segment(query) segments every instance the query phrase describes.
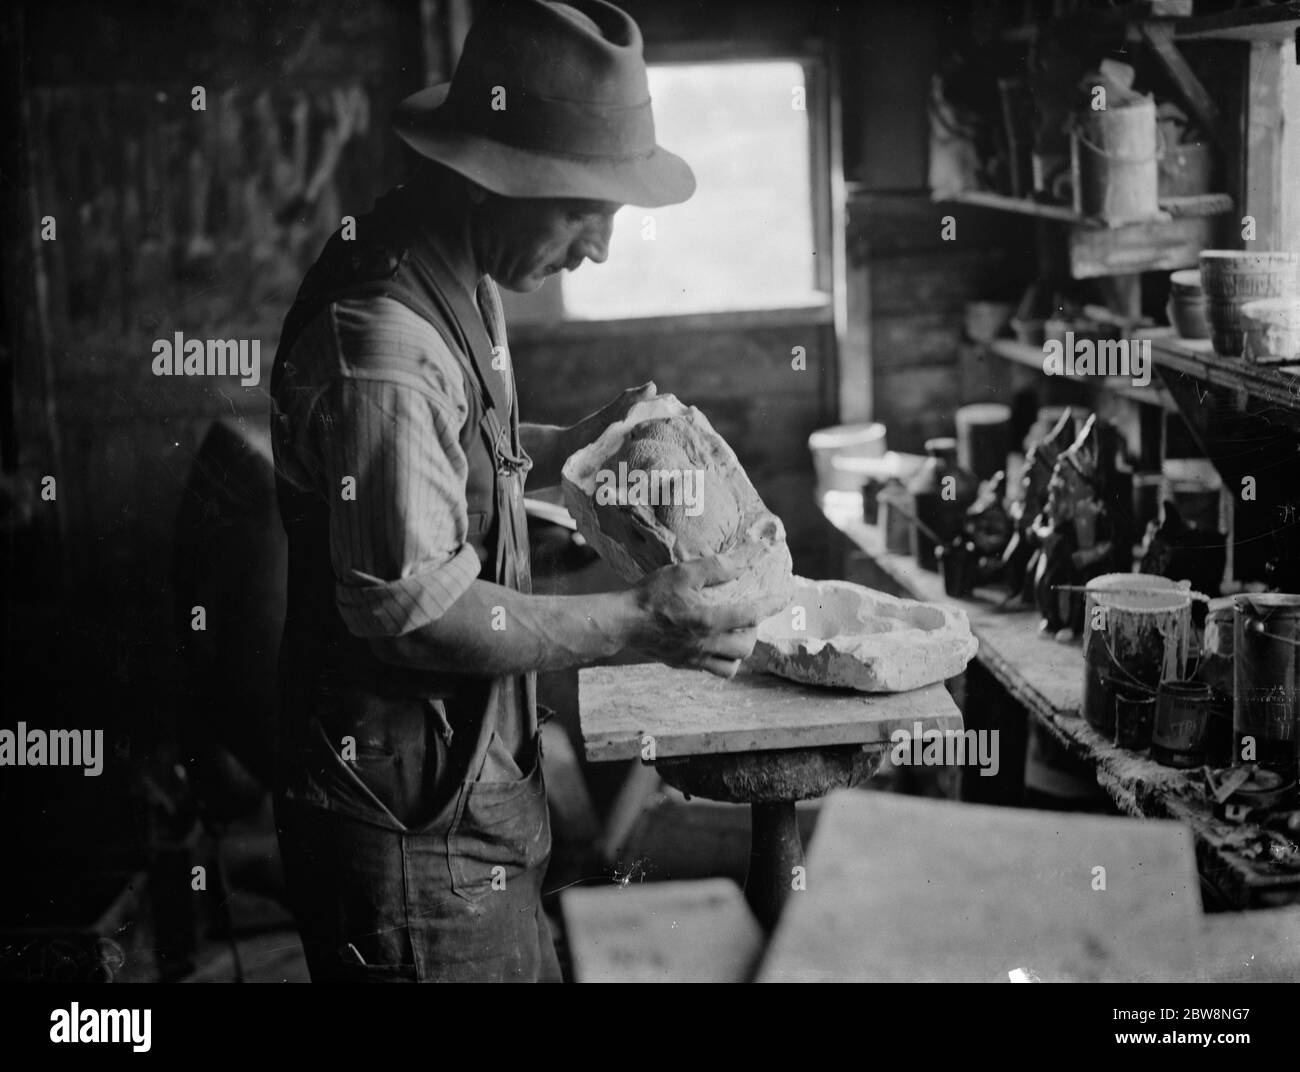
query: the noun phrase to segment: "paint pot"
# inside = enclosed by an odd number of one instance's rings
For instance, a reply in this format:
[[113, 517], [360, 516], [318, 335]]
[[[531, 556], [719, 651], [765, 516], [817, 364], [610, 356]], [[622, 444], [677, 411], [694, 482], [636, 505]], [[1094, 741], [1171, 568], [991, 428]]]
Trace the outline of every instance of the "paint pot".
[[831, 487], [835, 490], [854, 490], [862, 493], [864, 522], [875, 525], [877, 518], [879, 492], [891, 478], [899, 475], [898, 456], [891, 452], [880, 458], [837, 454], [830, 459], [833, 475]]
[[809, 436], [808, 445], [813, 458], [818, 483], [822, 490], [858, 491], [862, 484], [849, 473], [837, 473], [833, 465], [833, 459], [838, 456], [881, 458], [886, 454], [886, 429], [882, 423], [860, 423], [836, 426], [816, 430]]
[[1255, 300], [1294, 297], [1300, 294], [1300, 254], [1271, 251], [1251, 252], [1207, 249], [1200, 254], [1200, 267], [1215, 352], [1223, 356], [1241, 356], [1243, 352], [1245, 325], [1242, 316], [1243, 306]]
[[958, 448], [957, 459], [961, 467], [974, 473], [980, 481], [988, 480], [997, 472], [1004, 471], [1011, 444], [1010, 431], [1012, 414], [1010, 407], [1000, 403], [979, 403], [959, 407], [955, 415]]
[[968, 598], [974, 590], [978, 560], [978, 554], [974, 544], [959, 538], [947, 545], [935, 547], [936, 558], [943, 581], [945, 594], [953, 598]]
[[950, 437], [937, 437], [926, 441], [927, 458], [925, 464], [907, 486], [914, 502], [916, 523], [913, 535], [913, 552], [919, 566], [932, 572], [938, 569], [933, 536], [945, 544], [959, 536], [963, 528], [966, 509], [977, 499], [979, 480], [957, 463], [957, 441]]
[[1203, 339], [1211, 337], [1206, 308], [1206, 298], [1201, 286], [1199, 269], [1184, 269], [1172, 273], [1169, 297], [1166, 310], [1169, 319], [1179, 336], [1184, 339]]
[[1114, 741], [1117, 746], [1141, 752], [1150, 746], [1154, 724], [1156, 700], [1152, 694], [1126, 689], [1121, 686], [1114, 689], [1115, 718], [1116, 725]]
[[1121, 687], [1155, 696], [1160, 681], [1181, 678], [1185, 670], [1191, 633], [1191, 599], [1187, 583], [1145, 574], [1111, 573], [1088, 581], [1085, 605], [1083, 713], [1089, 725], [1108, 739], [1115, 738], [1115, 693]]
[[1288, 782], [1296, 778], [1300, 744], [1300, 594], [1245, 594], [1235, 597], [1234, 638], [1234, 707], [1233, 728], [1235, 756], [1241, 761], [1257, 761], [1261, 767], [1280, 773]]
[[1164, 766], [1185, 769], [1203, 765], [1205, 761], [1205, 738], [1209, 722], [1212, 696], [1209, 686], [1199, 681], [1167, 680], [1160, 683], [1156, 699], [1156, 711], [1151, 743], [1151, 757]]

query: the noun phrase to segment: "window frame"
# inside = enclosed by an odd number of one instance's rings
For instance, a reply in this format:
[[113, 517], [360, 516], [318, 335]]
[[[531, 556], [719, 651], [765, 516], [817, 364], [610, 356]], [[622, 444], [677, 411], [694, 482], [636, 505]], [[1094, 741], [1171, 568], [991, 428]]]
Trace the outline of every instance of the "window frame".
[[838, 277], [843, 260], [843, 182], [833, 121], [839, 107], [834, 95], [833, 56], [829, 48], [811, 40], [792, 45], [702, 40], [645, 47], [647, 66], [740, 63], [778, 61], [798, 63], [803, 68], [809, 139], [809, 182], [814, 249], [813, 288], [824, 296], [823, 302], [749, 309], [657, 314], [603, 319], [574, 319], [565, 314], [556, 319], [521, 320], [507, 325], [512, 340], [523, 341], [561, 337], [598, 337], [634, 332], [650, 334], [689, 330], [737, 330], [746, 328], [841, 324], [844, 291]]

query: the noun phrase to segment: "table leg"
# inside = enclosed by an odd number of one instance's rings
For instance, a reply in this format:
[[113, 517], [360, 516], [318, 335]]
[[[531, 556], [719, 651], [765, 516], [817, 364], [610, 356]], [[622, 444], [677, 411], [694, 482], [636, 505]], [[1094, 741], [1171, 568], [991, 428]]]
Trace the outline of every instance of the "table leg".
[[751, 806], [751, 848], [750, 861], [744, 889], [746, 898], [758, 921], [769, 932], [773, 929], [786, 899], [792, 891], [793, 868], [804, 865], [803, 845], [798, 830], [794, 800], [765, 803], [754, 802]]

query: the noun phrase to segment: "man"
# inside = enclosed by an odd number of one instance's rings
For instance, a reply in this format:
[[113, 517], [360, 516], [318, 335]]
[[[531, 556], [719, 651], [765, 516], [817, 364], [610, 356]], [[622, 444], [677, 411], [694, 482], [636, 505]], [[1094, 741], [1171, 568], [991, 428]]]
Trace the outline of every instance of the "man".
[[705, 607], [700, 590], [734, 575], [730, 565], [715, 558], [659, 570], [628, 591], [580, 597], [531, 596], [522, 490], [526, 474], [540, 485], [556, 483], [562, 461], [656, 388], [636, 387], [571, 429], [520, 424], [496, 285], [530, 292], [556, 271], [606, 259], [613, 215], [624, 202], [653, 207], [689, 198], [695, 183], [687, 164], [656, 145], [639, 31], [623, 11], [599, 1], [493, 0], [472, 28], [451, 84], [419, 92], [399, 108], [398, 133], [427, 160], [417, 179], [380, 199], [349, 239], [337, 233], [308, 274], [285, 324], [272, 380], [278, 491], [289, 544], [288, 612], [281, 652], [281, 714], [277, 817], [285, 868], [313, 979], [334, 981], [555, 980], [560, 976], [539, 895], [550, 846], [535, 698], [535, 672], [588, 664], [627, 650], [728, 676], [752, 649], [760, 607]]

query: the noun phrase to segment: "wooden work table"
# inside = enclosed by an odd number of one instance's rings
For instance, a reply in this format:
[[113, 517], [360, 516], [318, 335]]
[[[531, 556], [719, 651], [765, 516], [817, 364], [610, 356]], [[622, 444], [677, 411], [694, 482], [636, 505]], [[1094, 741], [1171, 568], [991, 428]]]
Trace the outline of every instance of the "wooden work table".
[[[826, 519], [847, 536], [904, 596], [963, 607], [980, 644], [976, 660], [1068, 752], [1086, 762], [1121, 811], [1134, 816], [1179, 819], [1189, 824], [1194, 834], [1201, 880], [1215, 898], [1238, 909], [1300, 902], [1300, 856], [1282, 835], [1214, 818], [1201, 771], [1182, 771], [1164, 767], [1142, 754], [1115, 746], [1088, 726], [1081, 714], [1083, 665], [1081, 644], [1063, 644], [1040, 633], [1035, 610], [1001, 611], [1004, 591], [978, 588], [973, 599], [954, 599], [945, 595], [940, 575], [919, 568], [911, 557], [886, 553], [878, 529], [864, 521], [860, 494], [829, 491], [821, 502]], [[967, 712], [967, 728], [978, 726], [977, 713]]]
[[824, 689], [743, 668], [732, 680], [722, 680], [696, 670], [672, 668], [657, 664], [585, 668], [579, 672], [579, 714], [585, 749], [590, 760], [634, 758], [653, 764], [664, 781], [690, 796], [751, 806], [751, 855], [745, 894], [761, 925], [770, 931], [793, 889], [792, 878], [803, 865], [803, 849], [794, 802], [819, 798], [832, 789], [857, 785], [877, 771], [894, 731], [962, 730], [961, 717], [952, 699], [940, 683], [902, 693], [866, 694], [846, 689]]

